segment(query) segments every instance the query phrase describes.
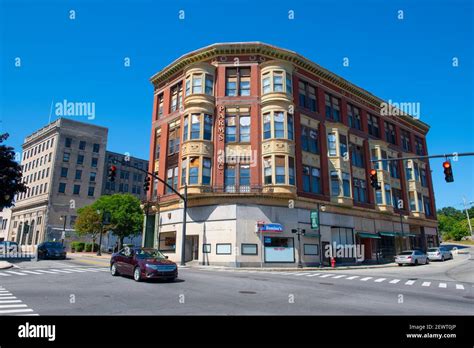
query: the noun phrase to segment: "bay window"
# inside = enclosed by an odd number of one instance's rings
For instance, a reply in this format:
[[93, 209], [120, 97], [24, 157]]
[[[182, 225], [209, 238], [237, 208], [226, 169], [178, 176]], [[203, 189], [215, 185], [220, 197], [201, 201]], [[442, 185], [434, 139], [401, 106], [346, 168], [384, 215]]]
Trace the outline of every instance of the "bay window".
[[194, 185], [198, 184], [199, 176], [200, 158], [196, 156], [197, 157], [191, 157], [189, 160], [189, 177], [188, 184], [190, 185]]
[[386, 205], [392, 205], [391, 198], [391, 186], [389, 184], [385, 184], [384, 186], [385, 194]]
[[262, 94], [265, 94], [273, 92], [282, 93], [292, 94], [292, 78], [290, 74], [282, 70], [272, 70], [262, 74]]
[[284, 111], [273, 111], [271, 112], [267, 112], [263, 114], [263, 139], [268, 139], [273, 138], [294, 140], [294, 122], [293, 115]]
[[340, 186], [339, 175], [338, 171], [332, 171], [330, 172], [331, 188], [331, 196], [339, 196], [340, 192]]
[[275, 175], [276, 180], [276, 184], [285, 184], [285, 157], [283, 156], [275, 156], [275, 171], [276, 177]]
[[328, 136], [328, 148], [329, 156], [337, 156], [336, 136], [336, 133], [329, 133]]
[[343, 171], [342, 176], [343, 192], [343, 196], [346, 197], [351, 197], [350, 180], [350, 174], [348, 173], [344, 173]]
[[213, 95], [213, 89], [214, 79], [212, 75], [204, 73], [192, 73], [186, 77], [185, 92], [186, 97], [191, 94], [202, 94], [204, 93], [211, 96]]
[[264, 164], [264, 184], [266, 185], [270, 185], [273, 183], [272, 174], [273, 170], [272, 165], [272, 157], [264, 157], [263, 166]]
[[[264, 181], [265, 185], [277, 184], [282, 185], [295, 185], [295, 162], [293, 157], [281, 155], [277, 155], [273, 156], [268, 156], [263, 158], [264, 174]], [[276, 170], [273, 173], [273, 168]]]
[[347, 150], [347, 136], [343, 135], [344, 134], [339, 134], [339, 143], [340, 151], [339, 156], [344, 157], [346, 156]]
[[205, 140], [212, 140], [213, 118], [210, 114], [193, 113], [184, 117], [183, 134], [183, 141], [204, 139]]
[[209, 158], [204, 157], [203, 159], [202, 178], [202, 184], [205, 185], [210, 185], [211, 179], [211, 159]]

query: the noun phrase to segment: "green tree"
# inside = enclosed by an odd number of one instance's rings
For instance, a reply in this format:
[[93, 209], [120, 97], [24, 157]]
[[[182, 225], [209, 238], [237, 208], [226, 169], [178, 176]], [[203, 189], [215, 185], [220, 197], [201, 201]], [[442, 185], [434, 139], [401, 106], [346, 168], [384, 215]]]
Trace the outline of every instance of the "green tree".
[[[461, 221], [457, 221], [454, 225], [452, 230], [449, 234], [452, 240], [459, 241], [464, 237], [470, 235], [470, 231], [468, 225], [467, 219]], [[472, 218], [471, 221], [472, 223]]]
[[22, 182], [22, 168], [15, 160], [15, 153], [13, 148], [2, 144], [9, 137], [9, 133], [0, 134], [0, 211], [4, 208], [12, 207], [13, 203], [13, 200], [16, 194], [26, 192], [28, 187]]
[[140, 206], [141, 203], [139, 199], [129, 194], [116, 194], [112, 195], [103, 196], [96, 200], [92, 205], [95, 210], [99, 210], [103, 213], [105, 211], [109, 212], [111, 216], [111, 224], [107, 226], [107, 230], [111, 230], [113, 234], [119, 238], [120, 242], [120, 247], [122, 247], [124, 238], [131, 235], [134, 235], [141, 232], [143, 224], [143, 212]]
[[94, 252], [94, 248], [95, 242], [97, 238], [101, 232], [103, 233], [101, 220], [103, 215], [97, 213], [97, 209], [94, 208], [93, 205], [89, 205], [82, 208], [78, 209], [78, 216], [75, 223], [75, 228], [76, 232], [80, 235], [90, 235], [92, 239], [92, 252]]

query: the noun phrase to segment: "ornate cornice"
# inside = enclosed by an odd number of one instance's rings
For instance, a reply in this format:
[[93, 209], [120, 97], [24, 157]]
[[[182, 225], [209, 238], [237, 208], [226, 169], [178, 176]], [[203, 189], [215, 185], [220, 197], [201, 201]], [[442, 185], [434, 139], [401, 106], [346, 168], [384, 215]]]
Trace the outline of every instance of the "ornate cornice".
[[[150, 80], [156, 89], [161, 84], [181, 71], [189, 65], [194, 63], [211, 60], [224, 55], [249, 55], [260, 56], [260, 63], [269, 59], [283, 60], [294, 64], [297, 69], [301, 69], [311, 73], [323, 80], [332, 84], [362, 99], [376, 108], [380, 108], [381, 104], [386, 102], [367, 91], [355, 85], [295, 52], [260, 42], [244, 42], [240, 43], [217, 43], [188, 53], [178, 58], [159, 72], [152, 76]], [[398, 116], [426, 133], [429, 129], [429, 125], [419, 120], [407, 115]]]

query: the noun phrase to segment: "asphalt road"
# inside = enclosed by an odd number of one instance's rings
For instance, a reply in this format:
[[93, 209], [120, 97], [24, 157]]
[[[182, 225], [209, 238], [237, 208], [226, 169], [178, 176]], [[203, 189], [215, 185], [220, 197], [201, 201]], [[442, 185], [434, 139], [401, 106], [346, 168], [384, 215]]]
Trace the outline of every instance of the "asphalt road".
[[472, 315], [474, 306], [473, 260], [467, 255], [456, 255], [455, 260], [442, 263], [431, 263], [427, 266], [348, 270], [329, 270], [305, 272], [267, 272], [240, 270], [225, 270], [209, 267], [183, 268], [179, 269], [179, 280], [173, 283], [161, 282], [148, 282], [136, 283], [131, 278], [111, 276], [106, 266], [107, 260], [79, 260], [26, 262], [18, 263], [14, 269], [0, 271], [0, 314], [59, 315], [201, 315], [364, 315]]

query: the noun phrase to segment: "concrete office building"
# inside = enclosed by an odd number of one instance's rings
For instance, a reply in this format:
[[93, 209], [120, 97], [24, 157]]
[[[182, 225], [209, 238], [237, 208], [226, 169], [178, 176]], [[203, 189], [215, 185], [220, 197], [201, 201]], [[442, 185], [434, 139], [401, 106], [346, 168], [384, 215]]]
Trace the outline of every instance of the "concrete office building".
[[23, 176], [28, 188], [28, 192], [17, 195], [15, 205], [12, 209], [11, 221], [8, 236], [9, 240], [17, 241], [25, 250], [45, 240], [61, 240], [63, 230], [66, 229], [66, 240], [71, 235], [78, 209], [93, 202], [101, 195], [108, 130], [106, 128], [65, 118], [61, 118], [54, 121], [25, 138], [22, 148], [22, 158]]
[[[158, 173], [161, 178], [182, 192], [187, 182], [189, 195], [188, 224], [186, 240], [186, 258], [204, 264], [247, 266], [270, 265], [295, 265], [299, 252], [305, 266], [329, 261], [322, 252], [331, 243], [363, 246], [365, 260], [389, 259], [398, 251], [409, 248], [424, 248], [438, 244], [435, 204], [429, 161], [420, 160], [398, 161], [375, 165], [381, 190], [374, 190], [370, 185], [369, 172], [372, 167], [370, 160], [427, 154], [426, 134], [430, 126], [410, 115], [387, 115], [384, 111], [386, 102], [294, 52], [258, 42], [215, 44], [184, 55], [153, 76], [154, 100], [150, 154], [150, 170]], [[176, 261], [181, 257], [182, 202], [162, 184], [155, 183], [149, 198], [154, 202], [154, 223], [146, 229], [144, 244], [158, 247]], [[310, 213], [319, 209], [321, 231], [311, 230]], [[291, 231], [298, 228], [307, 230], [299, 248], [296, 236]], [[350, 258], [338, 258], [337, 262], [355, 262]]]

